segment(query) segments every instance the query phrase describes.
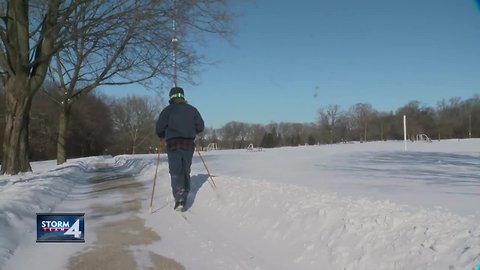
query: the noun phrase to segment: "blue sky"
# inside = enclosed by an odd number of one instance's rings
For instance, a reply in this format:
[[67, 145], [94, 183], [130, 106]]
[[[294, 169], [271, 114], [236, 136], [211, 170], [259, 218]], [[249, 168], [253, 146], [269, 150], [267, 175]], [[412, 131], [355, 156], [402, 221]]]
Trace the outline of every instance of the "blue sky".
[[[216, 38], [207, 40], [207, 47], [199, 47], [200, 51], [216, 65], [201, 66], [202, 72], [196, 77], [197, 85], [180, 84], [185, 90], [187, 98], [202, 114], [208, 127], [217, 128], [230, 121], [266, 124], [270, 122], [312, 122], [317, 120], [319, 108], [338, 103], [343, 111], [357, 103], [370, 103], [376, 109], [382, 111], [395, 110], [413, 100], [417, 100], [429, 106], [435, 106], [439, 100], [458, 96], [464, 99], [480, 93], [480, 13], [475, 0], [327, 0], [276, 1], [272, 0], [249, 0], [236, 2], [232, 9], [241, 15], [234, 23], [233, 46], [227, 42]], [[129, 93], [143, 95], [147, 93], [136, 85], [120, 89], [110, 89], [105, 93], [119, 95]]]

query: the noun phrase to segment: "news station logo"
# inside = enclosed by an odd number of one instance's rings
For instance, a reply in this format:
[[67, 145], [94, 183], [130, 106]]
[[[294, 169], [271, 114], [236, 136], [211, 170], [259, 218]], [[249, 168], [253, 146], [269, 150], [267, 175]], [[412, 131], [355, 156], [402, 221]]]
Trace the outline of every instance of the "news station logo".
[[36, 242], [85, 242], [84, 234], [85, 228], [85, 224], [84, 213], [37, 213], [37, 238]]

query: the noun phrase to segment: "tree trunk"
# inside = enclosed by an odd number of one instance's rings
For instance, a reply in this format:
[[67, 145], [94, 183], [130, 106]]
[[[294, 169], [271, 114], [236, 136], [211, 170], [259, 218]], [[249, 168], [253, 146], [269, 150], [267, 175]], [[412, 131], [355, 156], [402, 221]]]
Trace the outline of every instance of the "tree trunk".
[[330, 134], [330, 144], [333, 144], [334, 142], [334, 134], [333, 127], [334, 129], [333, 125], [331, 128], [330, 126], [329, 134], [330, 132], [329, 136]]
[[6, 122], [4, 134], [2, 165], [0, 174], [17, 174], [20, 172], [32, 171], [29, 162], [29, 147], [28, 136], [29, 114], [33, 96], [25, 94], [28, 91], [17, 91], [18, 88], [26, 87], [18, 80], [12, 78], [7, 81], [6, 88]]
[[364, 132], [364, 141], [367, 142], [367, 125], [365, 125]]
[[66, 153], [67, 146], [68, 124], [69, 124], [71, 109], [71, 104], [66, 103], [65, 101], [62, 105], [62, 109], [60, 115], [59, 122], [59, 126], [57, 142], [57, 164], [59, 165], [65, 163], [67, 158], [67, 151]]
[[381, 124], [381, 141], [384, 141], [384, 130], [383, 121]]
[[132, 143], [132, 150], [131, 154], [133, 155], [136, 154], [137, 139], [138, 135], [138, 130], [136, 127], [134, 131], [133, 130]]
[[[45, 16], [37, 18], [38, 26], [29, 17], [29, 9], [32, 4], [28, 1], [18, 1], [8, 0], [6, 4], [6, 10], [2, 11], [4, 23], [2, 30], [0, 57], [0, 68], [6, 81], [5, 87], [6, 93], [6, 122], [4, 134], [2, 165], [0, 173], [15, 174], [22, 172], [31, 171], [29, 160], [29, 147], [28, 136], [29, 114], [33, 96], [43, 83], [50, 62], [51, 56], [56, 50], [55, 43], [59, 33], [58, 13], [61, 1], [57, 0], [46, 1]], [[36, 30], [30, 32], [29, 26]]]
[[135, 141], [132, 146], [132, 150], [131, 154], [134, 155], [135, 155], [136, 151], [136, 146]]

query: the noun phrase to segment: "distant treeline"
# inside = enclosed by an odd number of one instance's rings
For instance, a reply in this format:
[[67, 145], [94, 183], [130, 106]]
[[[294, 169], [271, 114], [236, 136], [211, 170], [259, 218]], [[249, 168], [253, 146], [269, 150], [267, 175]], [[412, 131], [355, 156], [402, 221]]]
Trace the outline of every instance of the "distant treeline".
[[407, 135], [410, 140], [423, 139], [440, 140], [442, 139], [480, 137], [480, 95], [476, 95], [466, 100], [455, 98], [440, 101], [435, 108], [424, 105], [418, 101], [412, 101], [393, 112], [381, 112], [374, 109], [369, 103], [359, 103], [345, 110], [341, 110], [339, 105], [333, 104], [318, 110], [318, 120], [314, 123], [271, 123], [267, 125], [251, 124], [239, 122], [230, 122], [218, 129], [207, 129], [197, 140], [197, 145], [205, 147], [212, 143], [216, 143], [219, 148], [235, 149], [244, 148], [251, 144], [255, 147], [272, 147], [338, 143], [356, 141], [399, 140], [404, 139], [403, 124], [403, 116], [407, 115]]
[[[424, 134], [433, 140], [456, 138], [480, 137], [480, 96], [476, 95], [466, 100], [455, 98], [440, 101], [435, 108], [423, 105], [417, 101], [413, 101], [393, 112], [378, 112], [370, 104], [359, 103], [343, 111], [337, 104], [318, 109], [318, 121], [314, 123], [271, 123], [266, 125], [245, 123], [232, 121], [217, 129], [208, 128], [197, 137], [197, 146], [205, 148], [211, 143], [216, 143], [221, 149], [240, 149], [252, 144], [256, 147], [274, 147], [337, 143], [353, 141], [403, 140], [403, 115], [407, 115], [407, 132], [409, 139], [416, 139], [418, 135]], [[154, 130], [155, 121], [162, 106], [160, 102], [153, 102], [151, 97], [132, 96], [118, 99], [102, 95], [89, 94], [73, 106], [68, 129], [68, 139], [67, 152], [68, 158], [107, 154], [112, 155], [138, 153], [155, 153], [158, 147], [164, 147], [156, 136]], [[58, 120], [60, 107], [55, 105], [52, 96], [56, 92], [42, 91], [33, 98], [29, 130], [30, 138], [30, 160], [48, 160], [55, 159], [57, 154]], [[0, 88], [0, 131], [5, 129], [5, 93]], [[3, 142], [3, 132], [0, 132], [0, 141]]]
[[[155, 153], [159, 144], [153, 128], [158, 113], [161, 109], [161, 105], [150, 97], [140, 97], [134, 96], [117, 99], [92, 93], [83, 97], [72, 107], [71, 116], [68, 126], [66, 151], [68, 158], [110, 154], [114, 155], [128, 153]], [[61, 107], [56, 104], [55, 91], [48, 91], [42, 90], [34, 98], [30, 115], [29, 136], [30, 160], [51, 160], [57, 158], [57, 144], [59, 120]], [[5, 123], [5, 92], [0, 89], [0, 137], [0, 142], [3, 142]], [[0, 151], [0, 159], [2, 154]]]

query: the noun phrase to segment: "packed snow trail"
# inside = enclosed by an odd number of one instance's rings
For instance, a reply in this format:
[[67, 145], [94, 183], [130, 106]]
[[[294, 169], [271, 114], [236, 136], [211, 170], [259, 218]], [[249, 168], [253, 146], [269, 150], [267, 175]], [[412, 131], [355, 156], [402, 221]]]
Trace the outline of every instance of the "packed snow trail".
[[[6, 216], [3, 220], [4, 228], [15, 241], [1, 241], [2, 245], [7, 243], [9, 252], [3, 254], [7, 260], [11, 256], [4, 268], [0, 263], [0, 269], [31, 269], [34, 264], [37, 269], [131, 269], [144, 268], [136, 258], [142, 256], [148, 258], [148, 265], [155, 269], [168, 266], [169, 269], [184, 269], [181, 265], [174, 261], [149, 250], [138, 250], [134, 253], [128, 250], [161, 239], [154, 231], [144, 226], [145, 221], [136, 214], [143, 211], [142, 202], [146, 188], [136, 180], [136, 176], [144, 174], [146, 168], [150, 169], [153, 162], [151, 158], [118, 157], [114, 159], [97, 158], [77, 161], [42, 175], [32, 177], [27, 175], [20, 181], [16, 180], [6, 189], [1, 192], [7, 195], [21, 184], [20, 188], [31, 185], [26, 196], [11, 197], [3, 206], [11, 207], [16, 215]], [[63, 243], [59, 244], [35, 244], [35, 223], [35, 212], [84, 212], [86, 216], [86, 244]], [[33, 206], [29, 200], [38, 199]], [[25, 213], [18, 209], [28, 209]], [[40, 193], [43, 190], [48, 194]]]

